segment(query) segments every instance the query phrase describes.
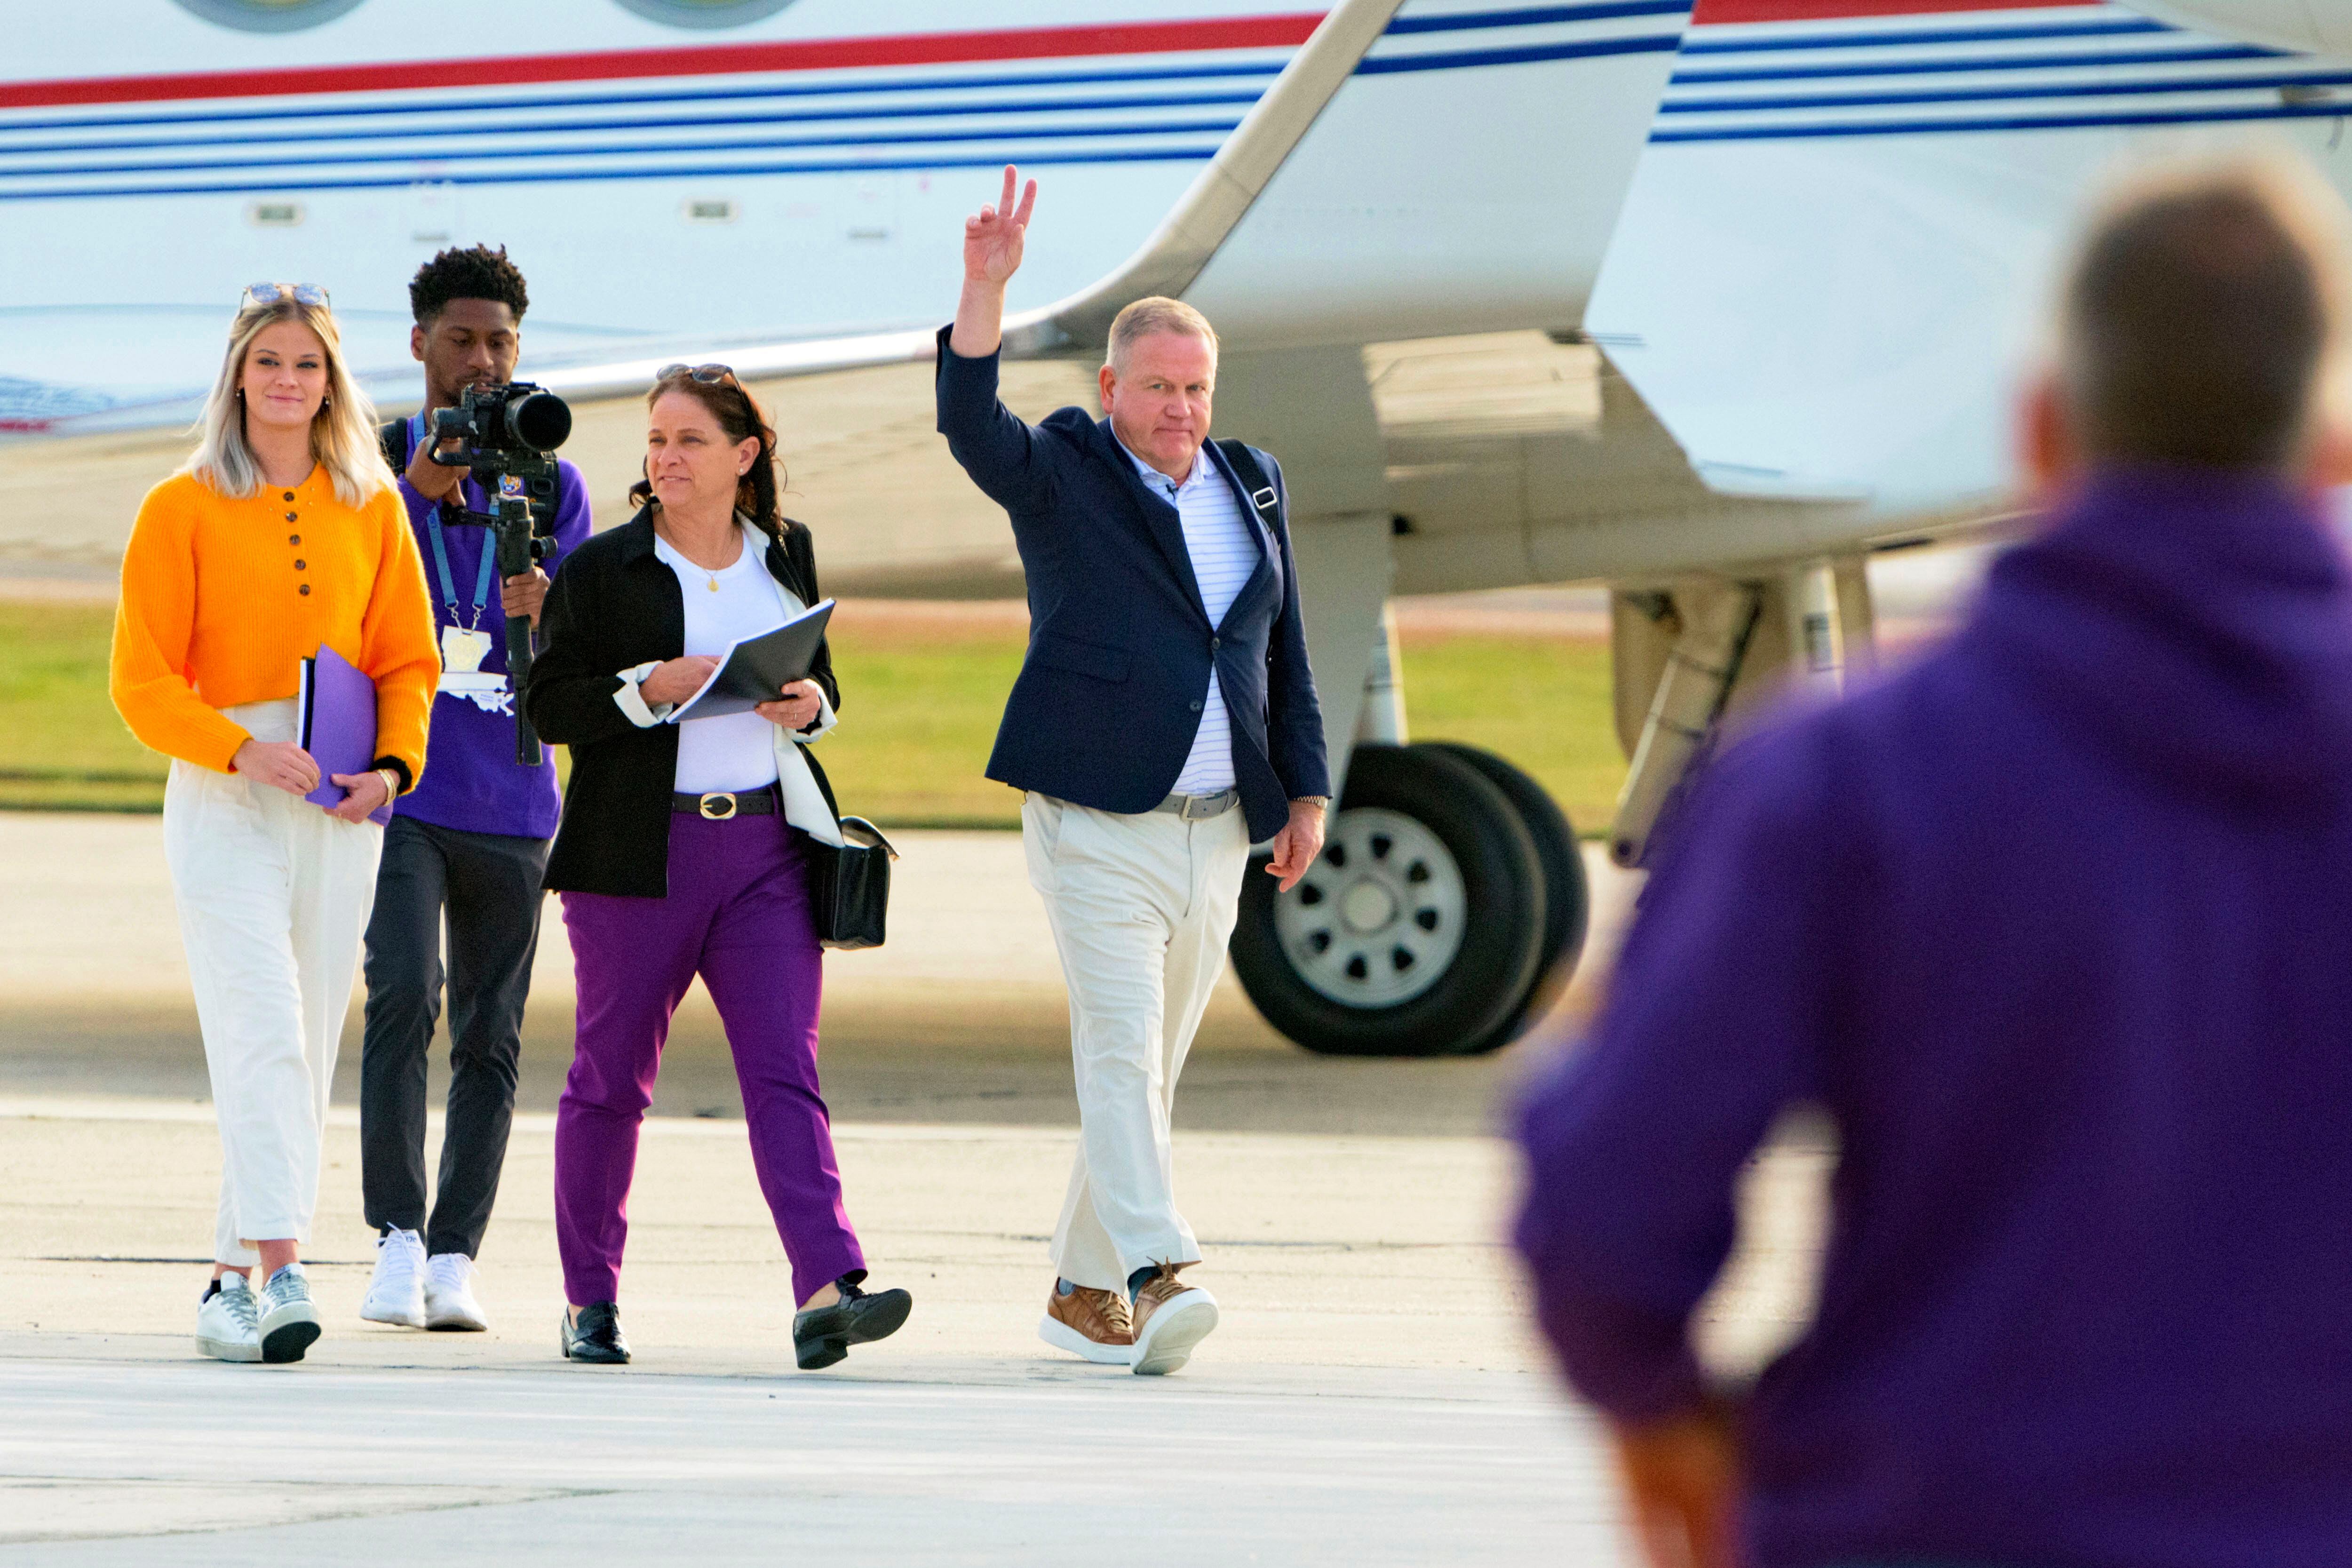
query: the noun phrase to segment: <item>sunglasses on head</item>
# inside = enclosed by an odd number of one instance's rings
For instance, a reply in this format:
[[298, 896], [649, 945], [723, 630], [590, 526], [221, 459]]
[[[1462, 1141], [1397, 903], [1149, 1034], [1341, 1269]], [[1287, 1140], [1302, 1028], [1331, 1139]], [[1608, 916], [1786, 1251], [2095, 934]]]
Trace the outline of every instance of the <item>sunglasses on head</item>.
[[705, 384], [719, 384], [734, 379], [735, 374], [730, 365], [714, 363], [691, 367], [682, 362], [667, 365], [657, 373], [656, 381], [667, 381], [682, 374], [698, 383]]
[[247, 286], [243, 299], [250, 304], [266, 307], [289, 297], [299, 305], [326, 308], [331, 305], [327, 290], [314, 284], [299, 283], [289, 286], [272, 282], [257, 282]]

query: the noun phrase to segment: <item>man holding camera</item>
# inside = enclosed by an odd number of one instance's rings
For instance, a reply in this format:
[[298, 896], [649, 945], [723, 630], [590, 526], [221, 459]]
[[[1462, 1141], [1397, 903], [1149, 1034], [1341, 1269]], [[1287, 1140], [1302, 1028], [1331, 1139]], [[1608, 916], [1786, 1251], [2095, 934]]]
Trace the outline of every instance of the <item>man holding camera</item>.
[[[419, 787], [401, 798], [386, 832], [365, 956], [366, 1001], [362, 1073], [362, 1183], [366, 1219], [380, 1231], [377, 1263], [361, 1316], [371, 1321], [434, 1329], [482, 1330], [488, 1325], [472, 1289], [473, 1263], [490, 1215], [508, 1141], [518, 1072], [520, 1032], [538, 934], [543, 870], [562, 805], [551, 761], [527, 766], [517, 761], [516, 703], [505, 655], [508, 616], [538, 618], [551, 573], [590, 532], [590, 510], [582, 476], [569, 461], [558, 464], [552, 532], [541, 569], [506, 577], [492, 593], [497, 542], [488, 529], [466, 523], [465, 512], [488, 513], [491, 501], [465, 468], [433, 461], [435, 412], [463, 405], [469, 389], [501, 386], [513, 380], [527, 297], [523, 277], [500, 250], [479, 246], [438, 253], [411, 280], [412, 353], [425, 366], [426, 406], [416, 416], [385, 425], [382, 435], [417, 539], [436, 610], [443, 668], [426, 747], [431, 763]], [[426, 1051], [440, 1012], [444, 917], [447, 927], [451, 1075], [436, 1199], [426, 1215]]]

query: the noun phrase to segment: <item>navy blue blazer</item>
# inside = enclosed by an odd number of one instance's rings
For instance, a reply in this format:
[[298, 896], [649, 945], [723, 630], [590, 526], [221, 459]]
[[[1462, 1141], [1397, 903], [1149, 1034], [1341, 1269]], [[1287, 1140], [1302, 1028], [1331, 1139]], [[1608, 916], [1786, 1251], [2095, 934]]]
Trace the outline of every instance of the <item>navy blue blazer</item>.
[[[937, 374], [938, 428], [979, 489], [1008, 510], [1027, 582], [1031, 639], [987, 768], [988, 778], [1097, 809], [1130, 815], [1153, 809], [1171, 792], [1195, 740], [1213, 666], [1230, 716], [1236, 785], [1253, 839], [1265, 840], [1286, 826], [1289, 799], [1330, 794], [1322, 720], [1304, 642], [1294, 560], [1285, 526], [1269, 537], [1223, 455], [1209, 448], [1260, 546], [1260, 562], [1219, 624], [1212, 626], [1195, 580], [1176, 506], [1145, 486], [1108, 425], [1070, 406], [1031, 426], [998, 399], [998, 355], [969, 360], [953, 353], [941, 329]], [[1279, 466], [1259, 452], [1260, 462], [1281, 494]]]

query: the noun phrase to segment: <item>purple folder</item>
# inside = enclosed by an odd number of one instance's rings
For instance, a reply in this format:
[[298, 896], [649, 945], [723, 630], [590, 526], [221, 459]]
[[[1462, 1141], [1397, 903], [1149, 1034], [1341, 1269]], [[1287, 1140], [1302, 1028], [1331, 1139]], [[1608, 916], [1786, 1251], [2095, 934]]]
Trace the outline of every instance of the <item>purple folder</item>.
[[[320, 768], [320, 784], [304, 798], [329, 809], [341, 805], [346, 796], [345, 788], [329, 782], [334, 773], [355, 774], [372, 771], [376, 754], [376, 689], [372, 679], [323, 643], [316, 656], [300, 661], [299, 742]], [[389, 822], [393, 812], [389, 802], [367, 819], [382, 825]]]

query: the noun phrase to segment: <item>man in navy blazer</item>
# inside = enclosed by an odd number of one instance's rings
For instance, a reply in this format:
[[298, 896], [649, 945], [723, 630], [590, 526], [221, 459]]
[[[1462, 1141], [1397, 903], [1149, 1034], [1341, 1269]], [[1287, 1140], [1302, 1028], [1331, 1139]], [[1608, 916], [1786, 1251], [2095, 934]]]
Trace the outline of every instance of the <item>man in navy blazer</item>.
[[1068, 981], [1083, 1138], [1052, 1248], [1058, 1276], [1039, 1333], [1051, 1344], [1146, 1374], [1175, 1371], [1218, 1321], [1214, 1298], [1177, 1276], [1202, 1255], [1173, 1199], [1169, 1130], [1175, 1081], [1224, 959], [1252, 839], [1271, 839], [1269, 872], [1292, 887], [1320, 850], [1329, 785], [1321, 717], [1307, 656], [1279, 466], [1253, 448], [1242, 464], [1263, 471], [1248, 479], [1207, 439], [1218, 345], [1208, 321], [1179, 300], [1139, 300], [1118, 315], [1099, 378], [1105, 419], [1066, 407], [1032, 426], [1003, 407], [996, 389], [1005, 285], [1020, 264], [1035, 182], [1014, 203], [1016, 174], [1007, 168], [1001, 202], [966, 223], [964, 282], [955, 321], [940, 334], [938, 426], [974, 483], [1008, 510], [1027, 579], [1032, 637], [986, 772], [1024, 792], [1024, 845], [1031, 879], [1045, 901]]

